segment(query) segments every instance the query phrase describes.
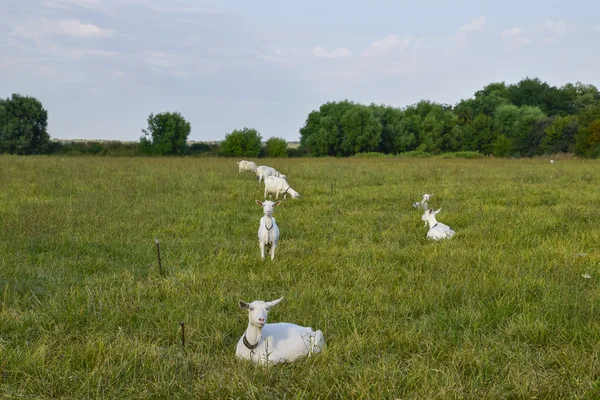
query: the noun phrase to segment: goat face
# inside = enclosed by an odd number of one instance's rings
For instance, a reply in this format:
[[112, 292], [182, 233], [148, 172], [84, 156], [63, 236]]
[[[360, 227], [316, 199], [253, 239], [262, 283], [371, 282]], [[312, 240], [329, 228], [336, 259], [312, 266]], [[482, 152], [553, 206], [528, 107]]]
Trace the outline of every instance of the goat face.
[[257, 300], [250, 303], [247, 303], [241, 300], [239, 302], [239, 306], [240, 308], [248, 310], [249, 316], [249, 323], [256, 326], [262, 327], [266, 324], [268, 317], [269, 312], [271, 307], [279, 303], [284, 297], [270, 302], [266, 302]]
[[255, 200], [258, 205], [262, 207], [263, 207], [264, 213], [266, 216], [271, 217], [273, 212], [273, 207], [279, 205], [281, 201], [273, 202], [267, 199], [265, 202], [261, 202], [257, 200]]

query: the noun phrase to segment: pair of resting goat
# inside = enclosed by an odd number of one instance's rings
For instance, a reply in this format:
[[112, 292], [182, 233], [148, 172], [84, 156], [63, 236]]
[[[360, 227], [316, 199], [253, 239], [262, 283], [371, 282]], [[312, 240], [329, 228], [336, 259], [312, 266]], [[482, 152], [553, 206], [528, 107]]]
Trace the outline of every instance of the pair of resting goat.
[[448, 226], [437, 221], [435, 215], [440, 212], [441, 208], [435, 211], [431, 208], [429, 208], [428, 202], [433, 195], [428, 194], [424, 194], [422, 200], [419, 202], [413, 202], [413, 208], [422, 208], [425, 212], [421, 218], [425, 223], [425, 227], [429, 223], [429, 230], [426, 237], [433, 240], [440, 240], [450, 238], [455, 235], [455, 231]]

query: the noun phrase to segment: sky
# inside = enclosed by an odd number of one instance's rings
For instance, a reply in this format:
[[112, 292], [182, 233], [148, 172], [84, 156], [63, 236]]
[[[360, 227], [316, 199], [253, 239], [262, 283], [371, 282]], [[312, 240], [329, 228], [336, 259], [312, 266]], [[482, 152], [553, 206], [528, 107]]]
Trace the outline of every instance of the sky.
[[348, 99], [363, 104], [373, 103], [404, 107], [424, 99], [453, 105], [491, 82], [515, 83], [526, 77], [537, 77], [555, 86], [577, 81], [600, 86], [600, 1], [515, 0], [493, 1], [471, 0], [438, 1], [365, 0], [305, 0], [294, 2], [267, 0], [0, 0], [0, 97], [7, 98], [13, 93], [36, 97], [48, 112], [48, 132], [53, 139], [76, 139], [139, 140], [149, 113], [180, 112], [191, 124], [190, 140], [205, 141], [221, 140], [231, 131], [245, 127], [257, 129], [265, 140], [274, 136], [299, 141], [299, 131], [310, 112], [326, 102]]

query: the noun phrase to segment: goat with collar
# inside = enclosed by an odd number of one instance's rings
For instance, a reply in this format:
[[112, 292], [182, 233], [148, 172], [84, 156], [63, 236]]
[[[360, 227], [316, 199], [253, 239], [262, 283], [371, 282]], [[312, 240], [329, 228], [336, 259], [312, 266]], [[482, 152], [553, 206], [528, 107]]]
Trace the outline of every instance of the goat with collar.
[[320, 353], [325, 346], [324, 336], [320, 330], [315, 331], [310, 327], [305, 327], [290, 323], [278, 323], [266, 324], [270, 308], [281, 302], [282, 298], [268, 302], [256, 300], [250, 303], [239, 300], [239, 307], [248, 311], [249, 322], [246, 330], [237, 343], [236, 352], [237, 358], [249, 360], [256, 364], [265, 365], [293, 362], [304, 357], [309, 357], [313, 354]]
[[280, 205], [280, 201], [274, 202], [267, 200], [263, 202], [255, 200], [259, 206], [263, 207], [264, 215], [261, 219], [258, 231], [258, 236], [261, 254], [261, 259], [265, 260], [265, 247], [270, 248], [271, 260], [273, 260], [275, 256], [275, 250], [277, 246], [279, 238], [279, 229], [274, 217], [272, 215], [274, 206]]
[[437, 221], [435, 215], [440, 212], [441, 208], [435, 211], [431, 207], [431, 209], [426, 210], [422, 216], [422, 220], [425, 221], [425, 225], [429, 224], [429, 230], [427, 234], [427, 238], [434, 240], [438, 240], [450, 238], [455, 235], [455, 231], [448, 226], [444, 224]]

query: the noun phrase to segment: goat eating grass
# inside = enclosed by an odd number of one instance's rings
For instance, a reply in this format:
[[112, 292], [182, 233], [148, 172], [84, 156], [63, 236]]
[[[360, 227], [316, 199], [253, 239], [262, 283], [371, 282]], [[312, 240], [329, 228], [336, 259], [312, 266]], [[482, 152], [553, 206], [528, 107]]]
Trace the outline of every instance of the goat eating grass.
[[259, 206], [263, 207], [264, 215], [261, 219], [258, 231], [258, 236], [261, 254], [261, 259], [265, 260], [265, 247], [270, 247], [271, 259], [272, 261], [275, 256], [275, 249], [277, 245], [279, 237], [279, 229], [274, 217], [272, 215], [274, 206], [280, 205], [280, 201], [275, 202], [275, 203], [269, 200], [262, 202], [255, 200]]
[[277, 199], [280, 194], [283, 194], [285, 200], [288, 193], [294, 198], [301, 198], [300, 194], [293, 189], [291, 187], [284, 178], [272, 176], [269, 176], [264, 179], [265, 188], [264, 195], [265, 199], [269, 194], [275, 194]]
[[290, 323], [278, 323], [266, 324], [270, 308], [279, 303], [283, 297], [270, 302], [266, 302], [257, 300], [250, 303], [239, 300], [239, 307], [248, 311], [249, 322], [246, 330], [238, 342], [236, 349], [236, 357], [247, 360], [260, 365], [269, 365], [281, 363], [290, 363], [304, 357], [309, 357], [313, 354], [320, 353], [325, 346], [325, 342], [321, 330], [313, 331], [312, 327], [305, 327]]
[[443, 239], [450, 238], [455, 235], [455, 231], [454, 231], [448, 226], [444, 224], [437, 221], [435, 215], [440, 212], [441, 208], [435, 211], [431, 207], [431, 209], [426, 210], [422, 216], [422, 220], [425, 221], [425, 226], [429, 225], [429, 230], [427, 234], [427, 238], [434, 240], [439, 240]]

